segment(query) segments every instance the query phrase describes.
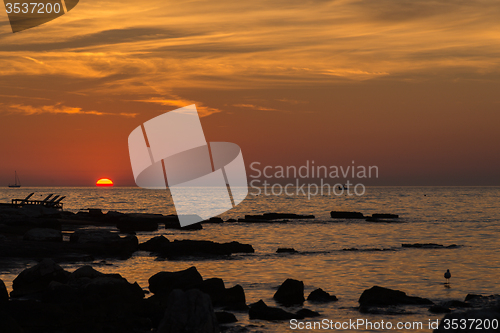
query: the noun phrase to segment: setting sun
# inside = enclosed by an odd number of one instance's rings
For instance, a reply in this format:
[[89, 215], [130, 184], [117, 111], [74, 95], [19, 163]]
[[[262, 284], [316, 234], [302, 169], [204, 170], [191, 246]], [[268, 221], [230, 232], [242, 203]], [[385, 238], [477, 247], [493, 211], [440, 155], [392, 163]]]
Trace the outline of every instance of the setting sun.
[[101, 187], [110, 187], [114, 185], [113, 181], [107, 178], [101, 178], [103, 179], [99, 179], [96, 183], [96, 186]]

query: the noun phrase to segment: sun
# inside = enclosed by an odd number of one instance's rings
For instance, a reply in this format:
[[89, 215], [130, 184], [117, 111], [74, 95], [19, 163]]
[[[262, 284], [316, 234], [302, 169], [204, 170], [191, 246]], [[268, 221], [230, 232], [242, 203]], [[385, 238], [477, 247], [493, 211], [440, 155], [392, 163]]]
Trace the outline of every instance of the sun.
[[114, 185], [113, 181], [107, 178], [101, 178], [96, 182], [96, 186], [101, 187], [110, 187]]

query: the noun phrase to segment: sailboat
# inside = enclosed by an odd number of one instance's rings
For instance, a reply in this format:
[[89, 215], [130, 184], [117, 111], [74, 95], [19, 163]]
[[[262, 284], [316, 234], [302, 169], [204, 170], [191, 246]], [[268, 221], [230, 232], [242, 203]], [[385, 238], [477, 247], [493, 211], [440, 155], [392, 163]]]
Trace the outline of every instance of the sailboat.
[[11, 188], [20, 188], [21, 186], [19, 178], [17, 175], [17, 171], [15, 171], [15, 183], [13, 184], [9, 184], [8, 187]]

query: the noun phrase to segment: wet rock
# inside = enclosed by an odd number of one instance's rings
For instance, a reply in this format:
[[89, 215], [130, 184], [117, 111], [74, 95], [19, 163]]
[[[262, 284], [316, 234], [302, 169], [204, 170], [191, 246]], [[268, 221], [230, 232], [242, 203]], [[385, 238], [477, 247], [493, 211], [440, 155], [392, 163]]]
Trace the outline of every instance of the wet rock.
[[286, 306], [289, 306], [297, 304], [301, 304], [305, 301], [304, 296], [304, 285], [302, 281], [291, 279], [286, 279], [283, 283], [278, 289], [274, 295], [273, 298], [280, 303]]
[[165, 245], [171, 242], [167, 239], [167, 238], [162, 235], [154, 237], [143, 243], [139, 244], [139, 249], [145, 251], [156, 252], [160, 252]]
[[118, 275], [113, 275], [111, 276], [107, 275], [105, 276], [97, 277], [90, 280], [84, 287], [85, 297], [89, 299], [119, 303], [125, 302], [126, 303], [131, 303], [140, 301], [144, 296], [144, 292], [140, 286], [136, 283], [130, 283], [124, 278]]
[[236, 285], [226, 289], [224, 293], [222, 298], [218, 304], [226, 309], [233, 310], [245, 310], [249, 308], [246, 304], [246, 299], [244, 290], [241, 285]]
[[62, 234], [60, 230], [58, 230], [47, 228], [33, 228], [35, 229], [31, 229], [24, 234], [23, 239], [27, 241], [37, 241], [58, 242], [62, 242], [63, 239]]
[[267, 306], [262, 300], [255, 303], [250, 305], [249, 312], [249, 319], [275, 320], [304, 319], [304, 317], [284, 310], [279, 308]]
[[120, 241], [120, 235], [112, 232], [108, 230], [76, 230], [70, 237], [70, 241], [76, 243], [86, 244], [87, 243], [102, 244], [106, 244]]
[[[485, 308], [465, 311], [463, 312], [453, 312], [445, 315], [445, 316], [440, 322], [438, 329], [433, 331], [436, 333], [441, 333], [453, 331], [454, 332], [474, 332], [478, 331], [483, 332], [498, 332], [498, 328], [493, 329], [492, 321], [500, 321], [500, 310], [498, 306], [493, 308]], [[451, 330], [444, 325], [450, 324], [453, 322], [459, 322], [458, 328]], [[467, 323], [465, 329], [460, 323], [465, 322]], [[487, 329], [485, 321], [490, 323], [490, 325]]]
[[87, 278], [92, 279], [98, 277], [104, 276], [105, 274], [100, 272], [96, 270], [91, 266], [90, 265], [86, 265], [77, 269], [69, 275], [69, 281], [73, 281], [82, 278]]
[[199, 256], [230, 255], [236, 253], [254, 253], [254, 250], [252, 246], [248, 244], [243, 244], [235, 241], [228, 243], [219, 243], [211, 241], [191, 240], [176, 240], [164, 245], [159, 252], [161, 257], [172, 258], [187, 256]]
[[233, 313], [222, 311], [220, 312], [215, 312], [216, 317], [219, 324], [224, 324], [237, 322], [238, 321], [236, 317]]
[[22, 329], [12, 317], [8, 314], [0, 309], [0, 332], [5, 333], [21, 333], [25, 332]]
[[282, 219], [313, 219], [316, 217], [313, 215], [304, 215], [288, 213], [265, 213], [262, 215], [245, 215], [245, 220], [257, 220], [255, 221], [261, 220], [268, 221]]
[[167, 301], [167, 306], [164, 317], [158, 329], [157, 333], [197, 333], [201, 332], [208, 333], [215, 333], [220, 332], [215, 314], [211, 302], [210, 298], [207, 294], [195, 289], [189, 290], [185, 292], [179, 289], [174, 289], [170, 294]]
[[138, 240], [136, 236], [128, 235], [124, 237], [120, 237], [120, 235], [107, 230], [76, 230], [70, 237], [70, 242], [84, 245], [88, 245], [88, 251], [92, 253], [100, 254], [115, 254], [128, 255], [138, 250]]
[[188, 289], [203, 282], [203, 279], [201, 275], [194, 266], [185, 270], [173, 272], [160, 272], [156, 274], [149, 278], [149, 290], [155, 294], [159, 294], [168, 295], [172, 290], [177, 289], [187, 290]]
[[296, 315], [300, 317], [307, 318], [317, 317], [320, 316], [320, 313], [315, 311], [309, 310], [311, 309], [307, 309], [303, 308], [305, 309], [301, 309], [295, 313], [297, 314]]
[[462, 301], [456, 300], [451, 300], [443, 303], [443, 306], [451, 308], [468, 308], [472, 307], [472, 305], [468, 303]]
[[338, 211], [337, 211], [332, 211], [330, 212], [331, 218], [346, 219], [361, 219], [365, 218], [363, 214], [359, 212]]
[[9, 297], [6, 287], [3, 281], [0, 278], [0, 303], [8, 301]]
[[387, 288], [376, 286], [371, 288], [364, 291], [360, 297], [358, 301], [361, 306], [379, 306], [402, 305], [433, 305], [434, 303], [427, 299], [418, 297], [408, 296], [403, 292], [398, 290], [394, 290]]
[[448, 246], [440, 245], [442, 244], [428, 243], [416, 243], [414, 244], [402, 244], [401, 246], [405, 248], [423, 248], [428, 249], [447, 248], [455, 248], [459, 247], [458, 245], [454, 244]]
[[474, 307], [481, 307], [488, 308], [496, 306], [500, 303], [500, 295], [491, 295], [487, 296], [474, 294], [468, 294], [465, 299], [465, 301], [469, 304]]
[[394, 219], [399, 218], [399, 215], [395, 214], [381, 213], [375, 213], [377, 214], [372, 214], [372, 216], [370, 217], [377, 219]]
[[140, 231], [154, 231], [158, 230], [158, 219], [150, 218], [142, 218], [122, 217], [116, 225], [120, 232], [124, 233], [128, 233]]
[[224, 222], [222, 218], [218, 217], [211, 217], [211, 218], [202, 222], [203, 223], [214, 223], [219, 224], [217, 223], [222, 223]]
[[12, 285], [13, 289], [11, 293], [11, 297], [18, 297], [41, 292], [45, 290], [49, 284], [53, 281], [64, 283], [68, 281], [70, 273], [64, 270], [51, 259], [44, 259], [38, 264], [21, 272], [14, 280]]
[[278, 248], [276, 252], [277, 253], [298, 253], [298, 251], [293, 248]]
[[317, 289], [311, 292], [307, 298], [307, 300], [311, 302], [324, 303], [336, 301], [338, 301], [337, 297], [335, 295], [331, 295], [320, 288]]
[[428, 310], [429, 312], [439, 314], [444, 313], [448, 313], [452, 311], [447, 307], [443, 305], [432, 305]]

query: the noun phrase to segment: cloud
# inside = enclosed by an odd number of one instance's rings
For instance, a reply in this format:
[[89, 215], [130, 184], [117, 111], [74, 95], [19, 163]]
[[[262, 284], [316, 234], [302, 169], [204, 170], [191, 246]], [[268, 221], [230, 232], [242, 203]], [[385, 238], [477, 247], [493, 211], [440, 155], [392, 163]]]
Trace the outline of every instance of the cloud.
[[190, 100], [182, 99], [170, 99], [154, 98], [144, 100], [135, 100], [135, 102], [139, 102], [150, 103], [158, 104], [164, 106], [169, 106], [177, 108], [181, 108], [195, 103], [199, 116], [204, 117], [217, 113], [221, 112], [221, 110], [214, 108], [205, 106], [200, 102]]
[[105, 116], [115, 116], [134, 117], [138, 114], [134, 113], [109, 113], [97, 111], [85, 111], [80, 108], [76, 107], [71, 107], [62, 105], [59, 103], [55, 105], [50, 105], [37, 107], [29, 105], [18, 104], [14, 104], [8, 105], [12, 112], [21, 113], [27, 115], [52, 114], [84, 115]]
[[232, 106], [243, 108], [251, 108], [256, 110], [265, 111], [277, 111], [276, 109], [272, 108], [265, 107], [261, 106], [257, 106], [252, 104], [235, 104]]

